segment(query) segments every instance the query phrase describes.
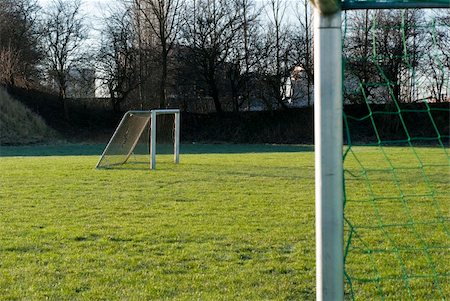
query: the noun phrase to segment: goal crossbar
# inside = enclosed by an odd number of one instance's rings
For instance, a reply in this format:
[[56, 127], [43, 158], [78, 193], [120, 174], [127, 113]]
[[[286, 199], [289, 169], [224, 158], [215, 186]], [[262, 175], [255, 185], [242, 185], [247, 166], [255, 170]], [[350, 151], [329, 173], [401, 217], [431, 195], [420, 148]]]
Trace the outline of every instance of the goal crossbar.
[[397, 9], [420, 8], [450, 8], [450, 0], [432, 0], [428, 1], [412, 0], [392, 0], [384, 1], [362, 0], [343, 0], [341, 3], [342, 10], [368, 9]]

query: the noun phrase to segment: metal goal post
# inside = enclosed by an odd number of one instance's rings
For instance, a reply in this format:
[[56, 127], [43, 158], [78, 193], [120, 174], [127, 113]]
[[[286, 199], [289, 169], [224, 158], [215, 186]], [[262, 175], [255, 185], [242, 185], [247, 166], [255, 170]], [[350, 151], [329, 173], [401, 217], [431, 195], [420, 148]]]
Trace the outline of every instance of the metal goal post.
[[343, 216], [343, 200], [344, 196], [343, 187], [343, 112], [342, 85], [343, 81], [342, 66], [342, 36], [341, 11], [347, 9], [387, 9], [418, 8], [450, 8], [450, 0], [341, 0], [311, 0], [314, 7], [314, 77], [315, 87], [314, 91], [315, 141], [315, 175], [316, 219], [316, 294], [317, 300], [327, 300], [338, 301], [344, 299]]
[[179, 162], [180, 140], [180, 109], [156, 109], [151, 111], [151, 123], [150, 146], [150, 154], [151, 158], [150, 165], [150, 169], [156, 169], [156, 142], [157, 134], [156, 125], [157, 115], [167, 115], [174, 114], [174, 126], [175, 130], [174, 137], [174, 161], [177, 165]]

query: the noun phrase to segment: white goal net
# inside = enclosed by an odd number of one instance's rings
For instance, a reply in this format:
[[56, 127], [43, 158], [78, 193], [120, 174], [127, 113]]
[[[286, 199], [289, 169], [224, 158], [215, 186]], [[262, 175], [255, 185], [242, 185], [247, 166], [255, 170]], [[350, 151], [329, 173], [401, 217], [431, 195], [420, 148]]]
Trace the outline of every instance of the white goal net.
[[96, 168], [109, 168], [130, 163], [148, 164], [152, 170], [156, 168], [156, 153], [167, 154], [172, 152], [175, 164], [179, 162], [180, 117], [180, 111], [177, 109], [159, 109], [161, 110], [141, 111], [128, 111], [123, 117], [102, 154], [97, 164]]

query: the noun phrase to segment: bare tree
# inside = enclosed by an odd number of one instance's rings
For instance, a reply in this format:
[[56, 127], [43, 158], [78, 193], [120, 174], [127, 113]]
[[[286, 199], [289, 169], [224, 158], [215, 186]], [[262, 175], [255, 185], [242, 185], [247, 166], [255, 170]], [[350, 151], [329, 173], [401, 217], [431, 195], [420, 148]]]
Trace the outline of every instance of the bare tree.
[[[181, 4], [180, 0], [134, 0], [134, 3], [137, 9], [144, 18], [145, 23], [144, 27], [147, 27], [151, 30], [147, 34], [151, 40], [156, 42], [154, 46], [159, 50], [159, 60], [161, 68], [159, 87], [159, 96], [160, 100], [159, 104], [160, 108], [166, 107], [168, 73], [170, 54], [179, 36], [181, 21]], [[141, 22], [139, 14], [136, 19]], [[152, 40], [151, 35], [156, 38]]]
[[41, 54], [39, 50], [38, 43], [39, 36], [37, 20], [39, 9], [36, 0], [2, 0], [0, 4], [0, 82], [8, 86], [16, 86], [14, 85], [28, 86], [31, 82], [35, 82], [38, 76], [37, 65], [41, 58]]
[[219, 92], [219, 77], [223, 77], [226, 69], [225, 67], [230, 57], [231, 50], [234, 49], [238, 33], [242, 26], [241, 18], [239, 11], [236, 7], [236, 1], [218, 0], [193, 0], [185, 15], [185, 24], [183, 37], [186, 44], [189, 48], [206, 84], [209, 90], [209, 95], [212, 97], [216, 111], [220, 114], [223, 110]]
[[[377, 88], [369, 83], [381, 80], [378, 75], [379, 71], [377, 70], [376, 65], [373, 61], [373, 40], [372, 23], [376, 17], [375, 13], [368, 10], [361, 11], [347, 12], [346, 15], [347, 21], [353, 30], [348, 30], [344, 45], [344, 54], [346, 58], [345, 65], [348, 79], [346, 85], [345, 98], [353, 103], [360, 103], [364, 102], [364, 97], [371, 99], [377, 95], [371, 95]], [[355, 85], [356, 80], [361, 85]]]
[[255, 68], [258, 60], [257, 51], [257, 44], [260, 37], [261, 27], [259, 19], [263, 8], [258, 8], [254, 0], [236, 0], [236, 8], [240, 16], [241, 28], [236, 35], [236, 43], [230, 54], [230, 63], [227, 67], [227, 76], [230, 81], [230, 86], [233, 102], [233, 111], [238, 111], [245, 103], [249, 109], [251, 100], [251, 73], [256, 71]]
[[268, 4], [266, 10], [269, 18], [269, 22], [267, 28], [265, 43], [265, 48], [264, 52], [266, 57], [266, 75], [265, 79], [267, 84], [271, 87], [272, 94], [278, 107], [286, 108], [286, 87], [285, 83], [290, 74], [292, 67], [292, 63], [290, 53], [292, 49], [291, 40], [292, 42], [292, 34], [287, 23], [286, 15], [287, 3], [282, 0], [268, 0]]
[[425, 54], [420, 65], [424, 67], [417, 71], [426, 75], [428, 79], [427, 91], [425, 97], [431, 98], [437, 102], [450, 101], [450, 84], [449, 80], [450, 72], [450, 9], [445, 10], [436, 10], [433, 16], [435, 20], [432, 24], [428, 24], [430, 30], [427, 31], [425, 40]]
[[414, 78], [417, 66], [420, 59], [424, 53], [418, 42], [424, 31], [417, 26], [423, 17], [419, 10], [413, 10], [402, 11], [380, 11], [376, 17], [376, 28], [374, 31], [374, 45], [376, 53], [373, 58], [377, 63], [377, 68], [382, 70], [379, 73], [383, 81], [388, 83], [388, 90], [385, 97], [382, 97], [383, 102], [391, 102], [394, 100], [401, 102], [408, 102], [412, 101], [412, 97], [415, 93]]
[[294, 62], [294, 65], [300, 67], [300, 74], [298, 75], [300, 80], [306, 80], [306, 93], [307, 105], [310, 106], [312, 98], [312, 88], [314, 76], [312, 40], [313, 40], [312, 27], [312, 12], [309, 0], [298, 0], [297, 22], [298, 26], [293, 38], [293, 45], [292, 54]]
[[80, 0], [55, 0], [50, 6], [47, 11], [43, 25], [43, 46], [47, 53], [46, 62], [46, 69], [52, 80], [54, 80], [58, 88], [58, 95], [63, 107], [66, 118], [69, 118], [69, 114], [66, 100], [70, 69], [82, 60], [82, 43], [86, 38], [86, 28], [83, 17], [80, 11], [81, 4]]
[[15, 86], [17, 75], [18, 69], [20, 68], [19, 65], [21, 61], [20, 56], [18, 51], [9, 44], [7, 47], [3, 47], [0, 51], [0, 64], [2, 67], [0, 74], [0, 82], [4, 84], [8, 87]]
[[[345, 45], [345, 52], [348, 58], [346, 64], [349, 75], [354, 77], [361, 86], [354, 89], [361, 89], [365, 99], [369, 99], [371, 102], [390, 103], [394, 101], [407, 102], [413, 101], [417, 93], [414, 81], [417, 65], [424, 53], [420, 43], [423, 32], [417, 25], [422, 17], [418, 10], [394, 11], [381, 11], [366, 11], [353, 13], [348, 20], [350, 25], [354, 30], [348, 34], [348, 39]], [[353, 99], [349, 92], [349, 99], [359, 103], [362, 99], [357, 97]]]
[[134, 22], [133, 15], [129, 7], [123, 6], [112, 12], [110, 16], [106, 18], [104, 22], [105, 26], [102, 32], [102, 39], [100, 49], [97, 58], [97, 66], [99, 77], [108, 88], [114, 112], [120, 112], [122, 103], [126, 100], [127, 96], [139, 86], [141, 82], [141, 78], [139, 75], [139, 53], [135, 46], [136, 36], [136, 28]]

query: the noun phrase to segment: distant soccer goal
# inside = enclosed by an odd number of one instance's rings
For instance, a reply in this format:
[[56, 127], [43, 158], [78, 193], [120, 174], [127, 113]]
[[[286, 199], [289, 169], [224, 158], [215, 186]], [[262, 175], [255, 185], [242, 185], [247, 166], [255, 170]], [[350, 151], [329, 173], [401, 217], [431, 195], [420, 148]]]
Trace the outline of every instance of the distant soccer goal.
[[157, 151], [166, 153], [173, 152], [173, 161], [179, 164], [180, 134], [180, 110], [176, 109], [158, 109], [149, 111], [128, 111], [124, 115], [97, 163], [96, 168], [109, 168], [126, 164], [127, 163], [135, 163], [148, 164], [150, 169], [156, 169], [156, 157]]

